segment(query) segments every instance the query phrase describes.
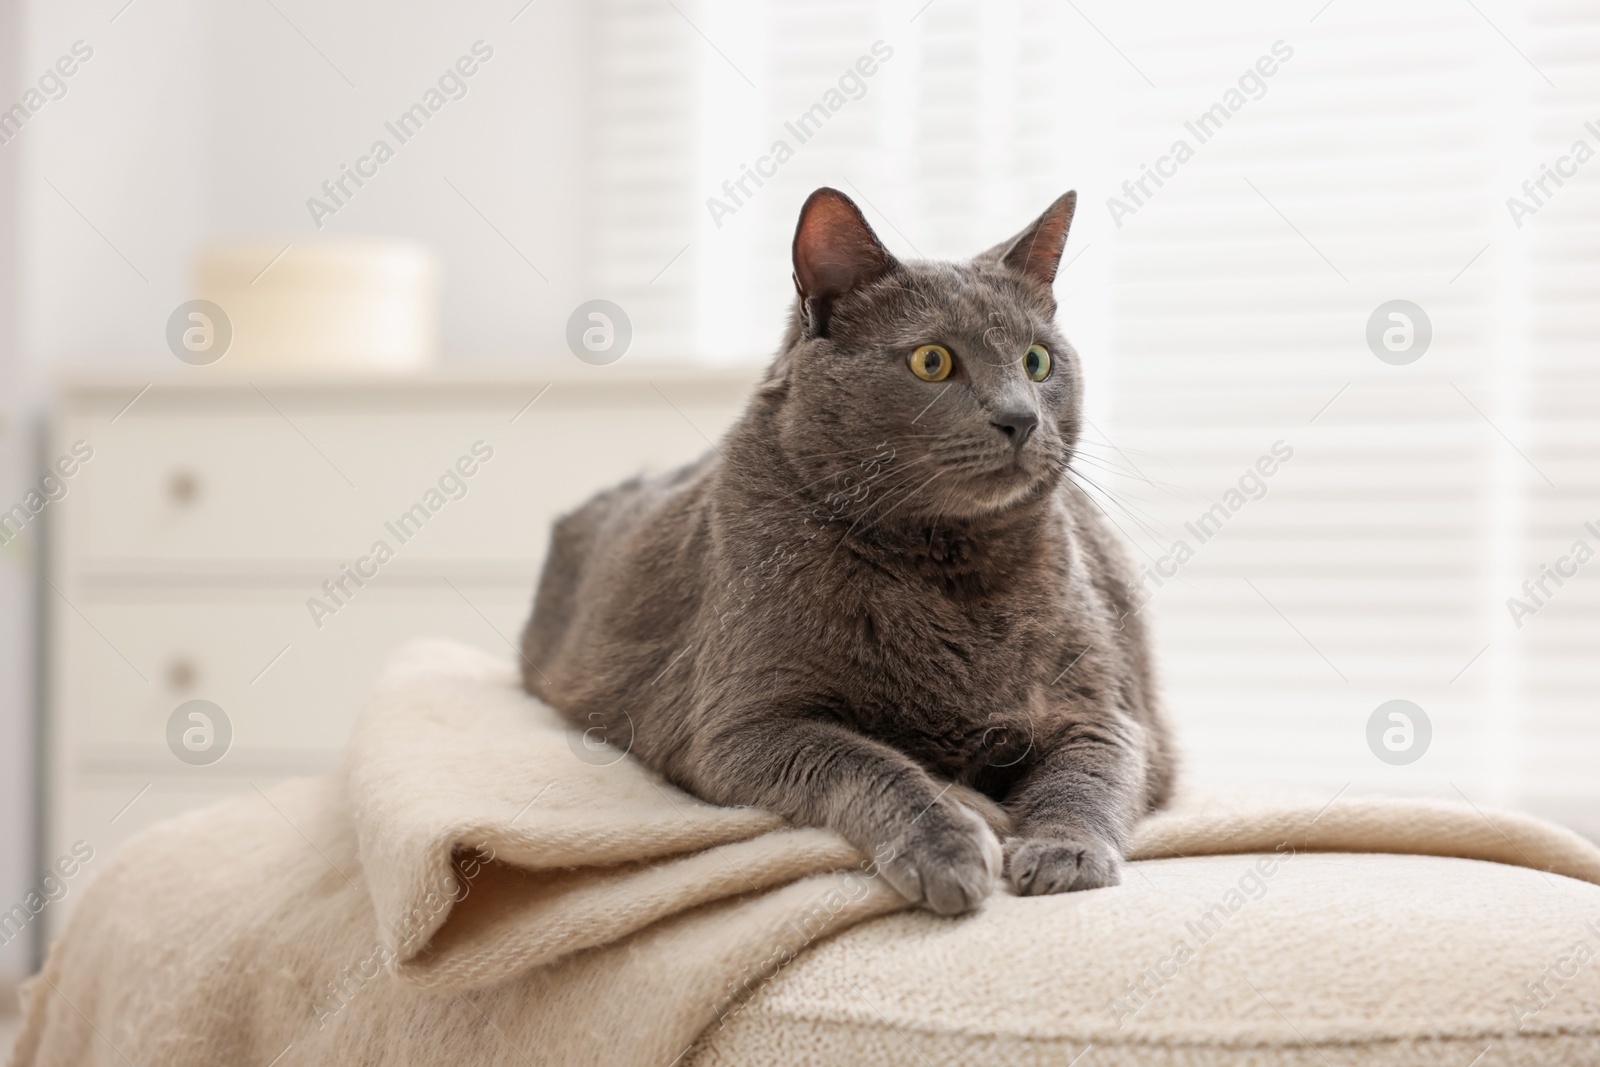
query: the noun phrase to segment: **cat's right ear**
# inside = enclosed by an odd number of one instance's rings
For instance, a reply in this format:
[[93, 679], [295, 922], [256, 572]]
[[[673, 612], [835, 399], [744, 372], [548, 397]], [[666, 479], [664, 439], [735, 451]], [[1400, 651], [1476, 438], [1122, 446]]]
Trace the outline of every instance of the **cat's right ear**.
[[895, 264], [894, 258], [881, 243], [854, 202], [842, 192], [826, 187], [814, 191], [803, 204], [793, 243], [794, 279], [808, 333], [819, 335], [825, 332], [828, 307], [834, 300], [885, 275]]

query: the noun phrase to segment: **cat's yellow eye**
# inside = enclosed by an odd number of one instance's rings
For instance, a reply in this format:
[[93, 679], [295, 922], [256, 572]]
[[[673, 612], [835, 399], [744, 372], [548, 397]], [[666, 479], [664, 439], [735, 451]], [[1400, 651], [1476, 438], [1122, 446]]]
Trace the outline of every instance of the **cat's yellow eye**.
[[1025, 373], [1030, 380], [1036, 382], [1042, 382], [1050, 376], [1052, 369], [1052, 363], [1049, 351], [1041, 344], [1032, 344], [1026, 351], [1023, 362]]
[[915, 375], [925, 381], [936, 382], [947, 378], [953, 369], [954, 363], [951, 353], [943, 346], [932, 344], [917, 347], [911, 354], [909, 360], [909, 367]]

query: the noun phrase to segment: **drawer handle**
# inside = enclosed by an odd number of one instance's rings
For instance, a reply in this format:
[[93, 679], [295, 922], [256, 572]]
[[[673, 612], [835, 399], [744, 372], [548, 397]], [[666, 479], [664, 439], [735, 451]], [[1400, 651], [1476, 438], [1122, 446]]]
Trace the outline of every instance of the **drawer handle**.
[[171, 499], [179, 505], [189, 505], [195, 502], [200, 494], [200, 483], [198, 478], [192, 471], [181, 470], [173, 473], [169, 479], [168, 492]]
[[198, 679], [198, 670], [195, 664], [191, 659], [184, 657], [173, 660], [167, 667], [167, 681], [170, 688], [178, 692], [185, 692], [193, 689]]

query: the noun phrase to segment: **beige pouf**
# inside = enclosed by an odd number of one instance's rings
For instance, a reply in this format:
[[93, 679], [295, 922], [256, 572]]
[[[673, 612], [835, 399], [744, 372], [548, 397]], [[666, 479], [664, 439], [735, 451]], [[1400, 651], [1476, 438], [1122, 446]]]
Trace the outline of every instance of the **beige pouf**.
[[1599, 886], [1522, 867], [1430, 856], [1321, 853], [1282, 858], [1223, 854], [1134, 864], [1120, 888], [1049, 898], [995, 897], [975, 919], [953, 922], [910, 911], [864, 923], [805, 952], [708, 1033], [685, 1062], [696, 1067], [964, 1065], [1318, 1067], [1480, 1067], [1600, 1064]]

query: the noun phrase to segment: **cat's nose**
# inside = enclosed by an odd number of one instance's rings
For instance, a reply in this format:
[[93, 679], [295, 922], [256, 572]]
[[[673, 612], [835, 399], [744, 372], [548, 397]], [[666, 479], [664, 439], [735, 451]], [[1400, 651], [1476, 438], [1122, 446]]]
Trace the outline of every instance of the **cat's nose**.
[[1039, 416], [1030, 412], [998, 413], [991, 418], [991, 425], [1010, 438], [1013, 448], [1020, 450], [1039, 424]]

